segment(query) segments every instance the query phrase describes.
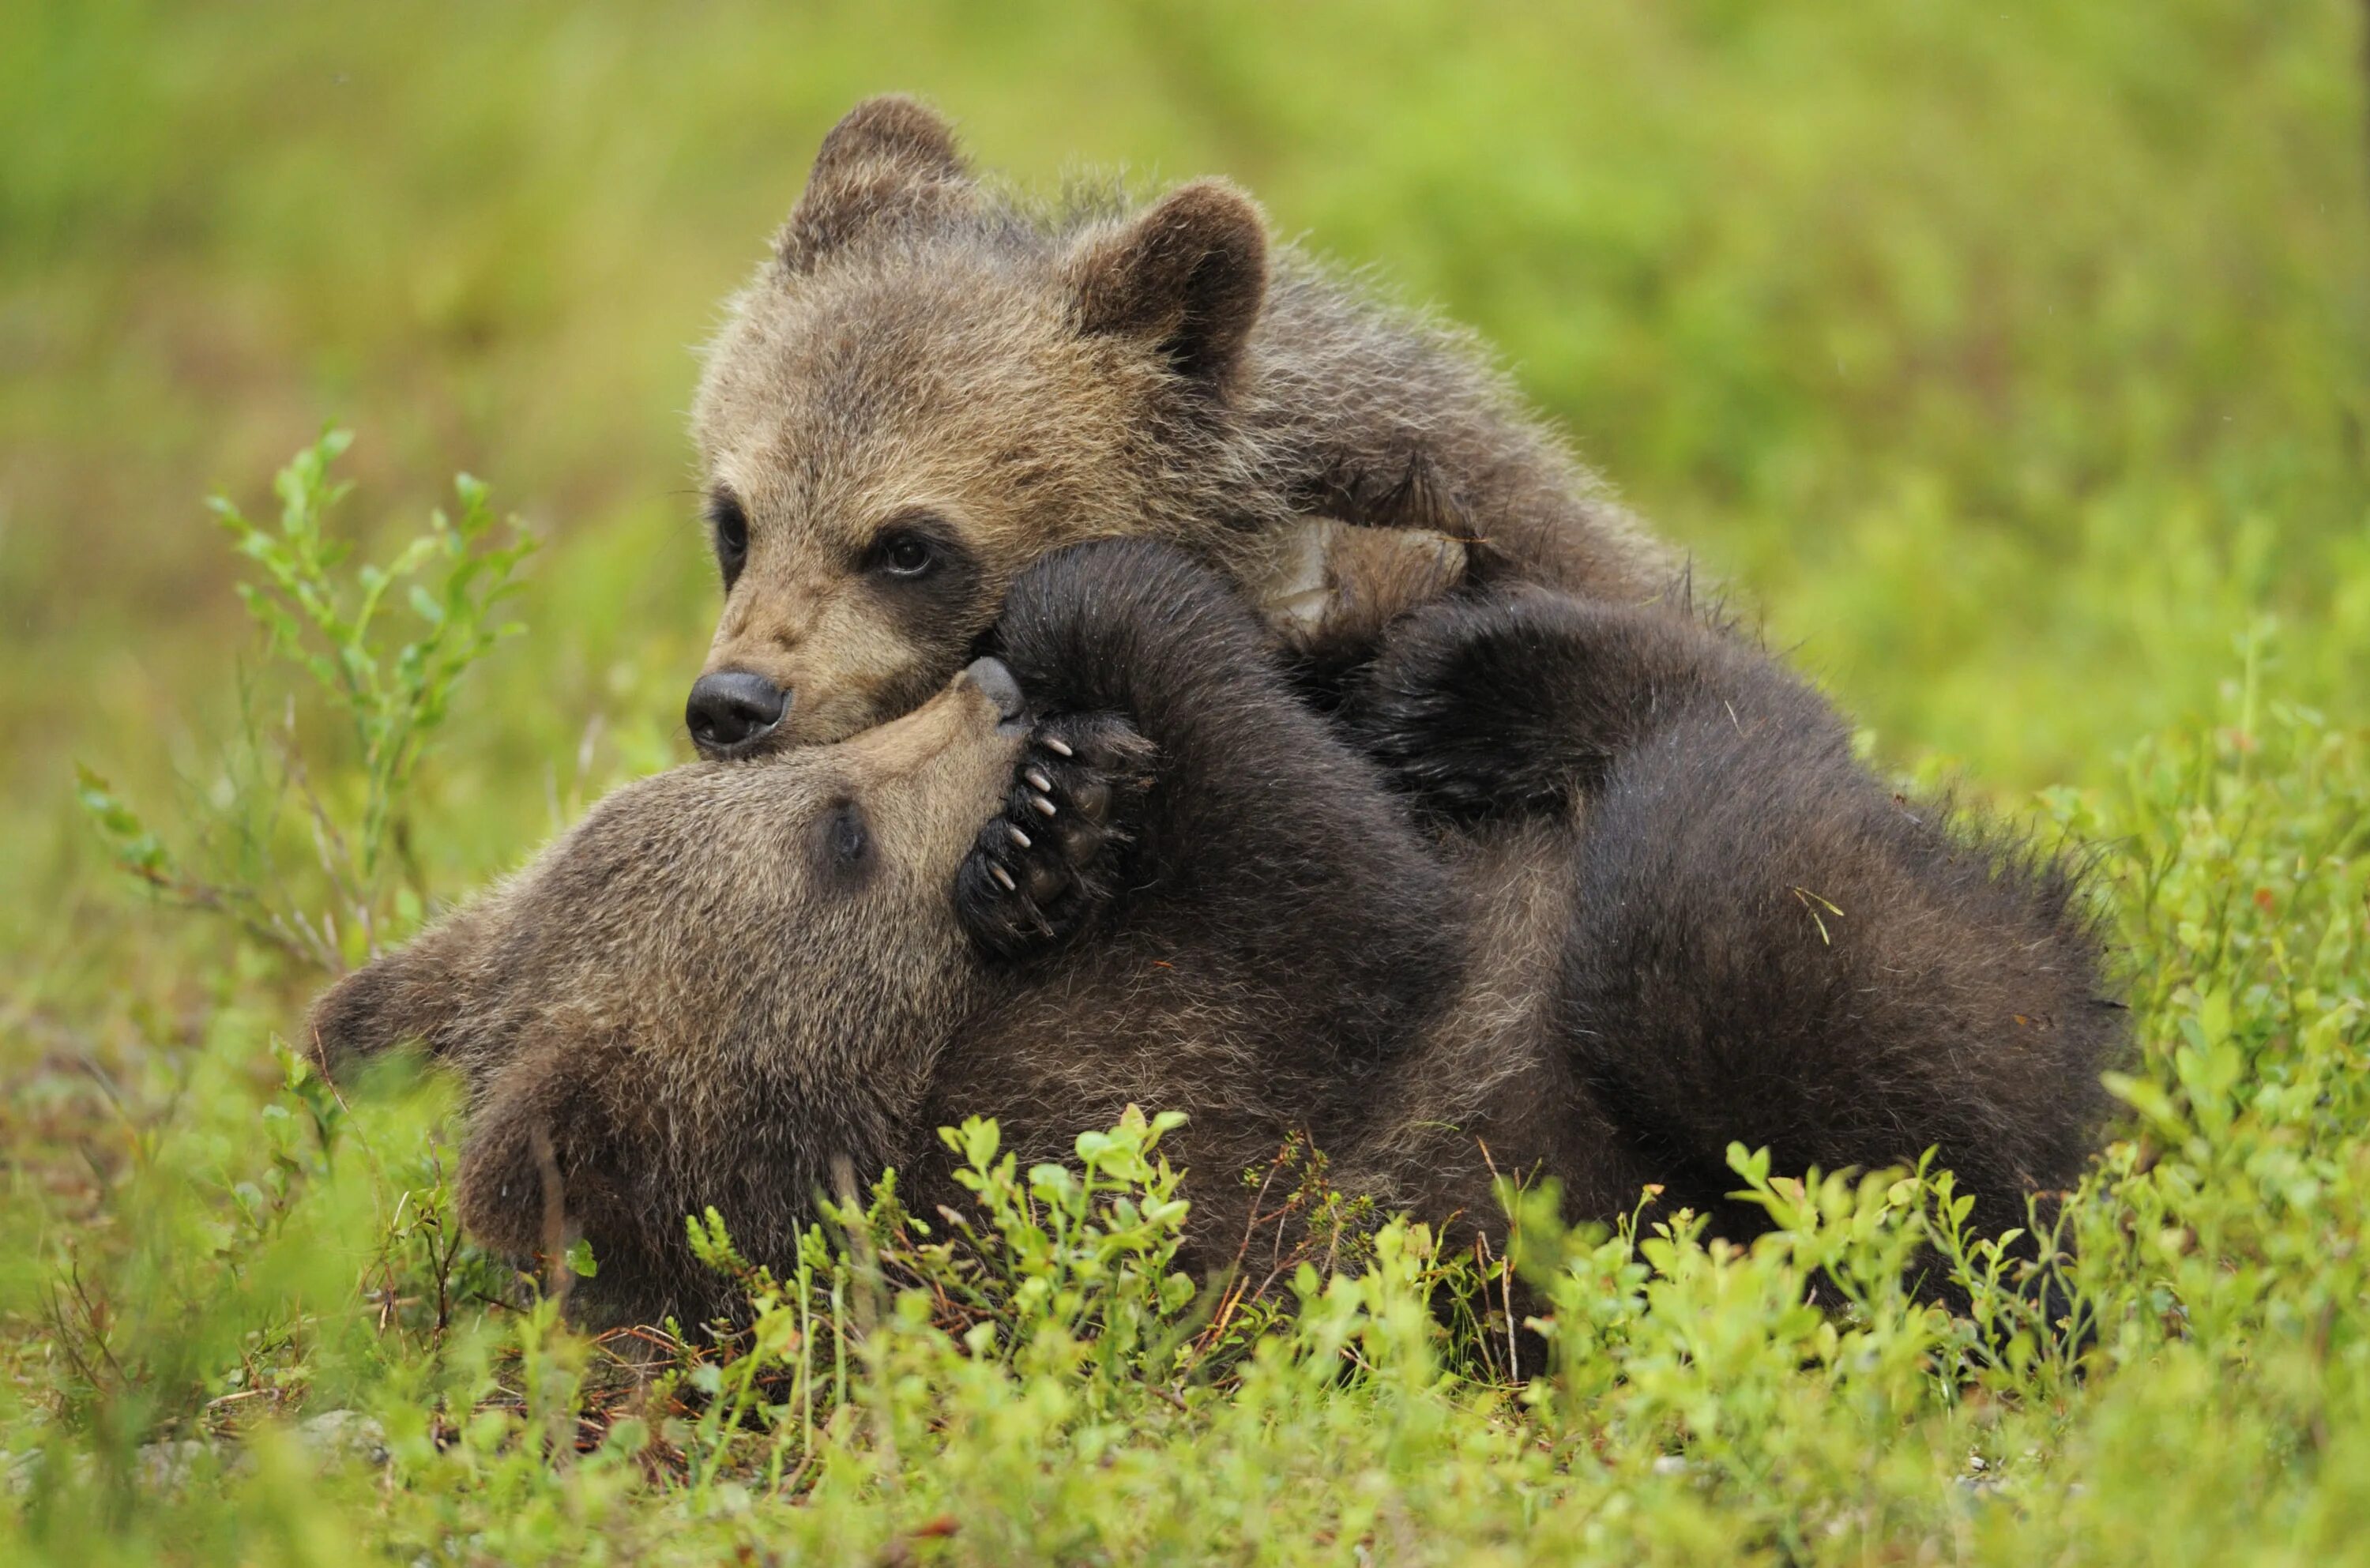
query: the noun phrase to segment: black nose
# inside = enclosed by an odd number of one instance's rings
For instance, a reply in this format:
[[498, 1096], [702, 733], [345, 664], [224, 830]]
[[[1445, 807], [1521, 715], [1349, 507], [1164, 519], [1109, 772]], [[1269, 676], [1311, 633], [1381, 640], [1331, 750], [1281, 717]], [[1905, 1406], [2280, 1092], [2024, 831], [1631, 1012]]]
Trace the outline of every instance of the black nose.
[[789, 707], [790, 694], [757, 673], [729, 670], [704, 674], [695, 683], [686, 704], [685, 720], [696, 746], [706, 755], [724, 755], [763, 737], [779, 723]]

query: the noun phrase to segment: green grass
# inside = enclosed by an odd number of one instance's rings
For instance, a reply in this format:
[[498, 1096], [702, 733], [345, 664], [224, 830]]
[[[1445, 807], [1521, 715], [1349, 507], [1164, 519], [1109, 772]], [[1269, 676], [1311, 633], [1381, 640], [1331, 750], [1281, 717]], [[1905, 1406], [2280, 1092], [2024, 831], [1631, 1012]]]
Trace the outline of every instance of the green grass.
[[[32, 3], [0, 15], [0, 1557], [14, 1562], [851, 1560], [2333, 1562], [2370, 1557], [2370, 179], [2362, 8], [2342, 2], [1415, 6], [154, 7]], [[541, 1313], [485, 1305], [506, 1283], [452, 1234], [439, 1087], [337, 1102], [274, 1050], [322, 974], [295, 944], [149, 898], [109, 864], [154, 829], [167, 887], [250, 895], [249, 914], [342, 912], [321, 956], [482, 883], [608, 785], [682, 756], [677, 713], [714, 612], [680, 430], [696, 342], [792, 198], [818, 135], [858, 95], [897, 86], [936, 98], [989, 164], [1043, 180], [1079, 162], [1237, 176], [1286, 230], [1482, 329], [1590, 455], [1868, 723], [1879, 755], [2094, 843], [2141, 1043], [2117, 1136], [2072, 1208], [2075, 1293], [2099, 1327], [2077, 1367], [1977, 1276], [1973, 1319], [1902, 1300], [1891, 1265], [1948, 1213], [1931, 1182], [1796, 1185], [1744, 1164], [1785, 1226], [1743, 1255], [1674, 1236], [1566, 1237], [1532, 1214], [1521, 1263], [1552, 1310], [1556, 1365], [1510, 1378], [1482, 1268], [1406, 1230], [1228, 1319], [1164, 1280], [1160, 1177], [1124, 1132], [1083, 1152], [1110, 1184], [989, 1194], [978, 1223], [1049, 1238], [944, 1249], [909, 1230], [818, 1249], [743, 1343], [700, 1354], [662, 1339], [586, 1341]], [[332, 533], [388, 561], [466, 468], [545, 541], [502, 616], [527, 623], [461, 680], [376, 687], [374, 730], [266, 651], [233, 589], [254, 572], [200, 503], [213, 490], [260, 516], [264, 478], [332, 421], [359, 430]], [[390, 1458], [333, 1462], [295, 1424], [337, 1410], [375, 1419]], [[373, 655], [388, 679], [432, 628], [390, 590]], [[355, 859], [318, 854], [284, 733]], [[118, 833], [94, 832], [75, 766], [106, 776]], [[386, 750], [432, 693], [431, 752]], [[1427, 1303], [1467, 1292], [1445, 1332]]]

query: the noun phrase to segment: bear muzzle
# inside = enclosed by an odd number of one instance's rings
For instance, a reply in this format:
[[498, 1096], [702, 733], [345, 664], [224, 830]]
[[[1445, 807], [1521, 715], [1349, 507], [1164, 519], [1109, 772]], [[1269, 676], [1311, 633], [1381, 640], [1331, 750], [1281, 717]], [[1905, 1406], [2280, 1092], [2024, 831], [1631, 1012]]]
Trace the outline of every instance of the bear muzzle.
[[997, 709], [1000, 725], [1014, 725], [1026, 718], [1026, 700], [1017, 678], [1001, 659], [983, 656], [965, 667], [960, 678], [967, 680], [991, 700]]

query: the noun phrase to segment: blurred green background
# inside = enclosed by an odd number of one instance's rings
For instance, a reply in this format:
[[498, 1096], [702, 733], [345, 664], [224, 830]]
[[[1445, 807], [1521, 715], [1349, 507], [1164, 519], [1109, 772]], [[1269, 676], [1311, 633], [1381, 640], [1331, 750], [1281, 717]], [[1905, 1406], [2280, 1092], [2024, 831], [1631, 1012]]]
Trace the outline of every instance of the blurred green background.
[[2370, 644], [2370, 242], [2361, 7], [2340, 0], [1795, 3], [1213, 5], [148, 6], [18, 0], [0, 11], [0, 913], [7, 1027], [40, 1058], [105, 1051], [76, 997], [119, 990], [168, 1035], [210, 983], [164, 959], [165, 928], [113, 882], [69, 798], [77, 757], [154, 807], [199, 790], [253, 646], [203, 495], [219, 488], [255, 510], [271, 469], [331, 420], [358, 429], [348, 523], [380, 539], [406, 536], [466, 468], [546, 537], [515, 640], [473, 680], [424, 785], [437, 811], [423, 852], [447, 896], [521, 854], [590, 790], [677, 756], [680, 700], [708, 635], [716, 590], [693, 515], [684, 420], [698, 343], [797, 192], [821, 133], [861, 95], [906, 88], [950, 111], [982, 164], [1037, 182], [1082, 166], [1122, 166], [1146, 181], [1224, 171], [1260, 195], [1279, 229], [1481, 329], [1593, 462], [1863, 719], [1894, 764], [1960, 767], [2010, 804], [2033, 786], [2102, 778], [2128, 739], [2216, 706], [2240, 669], [2233, 638], [2273, 615], [2264, 679], [2282, 693], [2356, 717]]

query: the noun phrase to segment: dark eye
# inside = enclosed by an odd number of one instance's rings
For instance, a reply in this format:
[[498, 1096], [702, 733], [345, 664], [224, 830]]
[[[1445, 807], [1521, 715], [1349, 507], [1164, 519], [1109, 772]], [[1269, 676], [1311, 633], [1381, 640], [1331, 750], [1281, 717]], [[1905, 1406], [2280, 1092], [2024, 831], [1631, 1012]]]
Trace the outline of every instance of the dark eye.
[[708, 510], [717, 556], [726, 588], [731, 587], [745, 563], [748, 548], [748, 527], [746, 515], [740, 502], [729, 492], [720, 490], [710, 496]]
[[947, 515], [915, 507], [886, 517], [861, 548], [854, 564], [897, 613], [922, 616], [926, 603], [936, 602], [941, 610], [953, 611], [979, 577], [979, 562], [966, 544], [961, 528]]
[[863, 811], [854, 801], [840, 801], [824, 813], [818, 827], [818, 846], [827, 870], [841, 877], [863, 870], [870, 853], [870, 836]]
[[917, 531], [901, 528], [884, 532], [874, 547], [873, 557], [880, 570], [898, 578], [915, 578], [928, 572], [937, 562], [937, 551], [933, 540]]

